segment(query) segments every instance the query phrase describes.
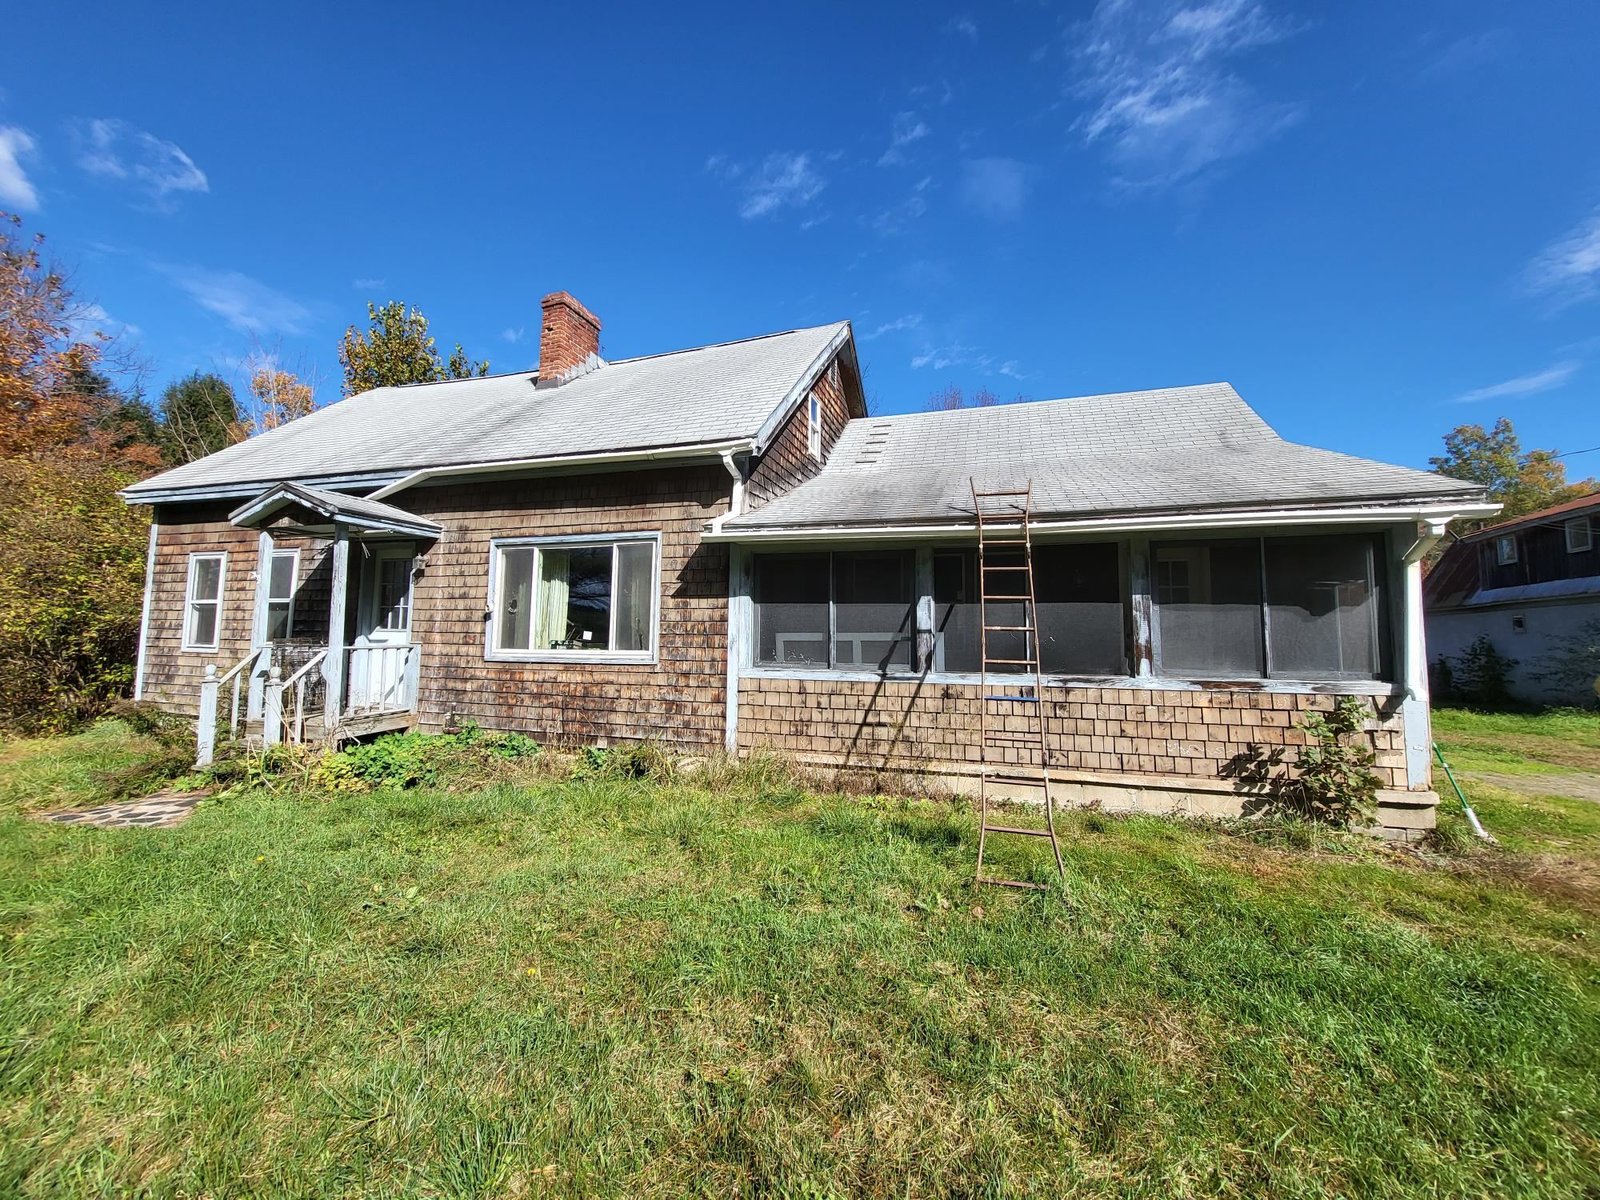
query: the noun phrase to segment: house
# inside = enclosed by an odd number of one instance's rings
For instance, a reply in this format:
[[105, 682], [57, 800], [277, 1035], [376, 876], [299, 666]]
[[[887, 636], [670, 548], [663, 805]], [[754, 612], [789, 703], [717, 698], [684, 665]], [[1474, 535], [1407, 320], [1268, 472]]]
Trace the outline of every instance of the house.
[[1427, 637], [1435, 666], [1456, 659], [1480, 637], [1487, 637], [1501, 656], [1514, 661], [1506, 679], [1511, 697], [1530, 703], [1594, 704], [1596, 680], [1579, 674], [1551, 674], [1551, 656], [1581, 636], [1585, 626], [1600, 622], [1600, 492], [1478, 530], [1452, 543], [1427, 576], [1424, 589]]
[[1303, 744], [1296, 721], [1348, 693], [1373, 705], [1371, 735], [1387, 785], [1380, 822], [1402, 833], [1433, 821], [1419, 561], [1452, 517], [1495, 512], [1475, 485], [1284, 442], [1225, 383], [891, 418], [869, 416], [849, 322], [615, 362], [600, 358], [600, 320], [568, 294], [544, 299], [539, 371], [370, 391], [127, 489], [128, 501], [155, 506], [137, 695], [235, 728], [263, 721], [267, 737], [353, 734], [468, 720], [568, 744], [652, 738], [699, 750], [774, 747], [816, 764], [938, 777], [966, 789], [979, 769], [973, 488], [1033, 486], [1040, 653], [1058, 777], [1069, 798], [1162, 811], [1237, 812], [1242, 799], [1228, 766], [1254, 747]]

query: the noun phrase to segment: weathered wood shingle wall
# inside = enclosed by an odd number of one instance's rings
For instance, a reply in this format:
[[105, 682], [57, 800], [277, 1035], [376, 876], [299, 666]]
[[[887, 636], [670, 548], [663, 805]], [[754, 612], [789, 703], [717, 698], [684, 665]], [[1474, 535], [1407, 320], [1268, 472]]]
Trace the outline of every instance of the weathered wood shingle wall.
[[[419, 714], [424, 729], [439, 729], [451, 719], [473, 720], [490, 729], [523, 731], [548, 742], [583, 743], [653, 738], [699, 749], [720, 745], [723, 736], [727, 623], [728, 557], [726, 547], [701, 544], [703, 526], [728, 509], [732, 482], [722, 467], [697, 467], [418, 488], [397, 496], [395, 502], [444, 526], [442, 538], [427, 551], [427, 567], [416, 583], [413, 638], [422, 644]], [[486, 661], [485, 651], [491, 538], [584, 535], [658, 530], [662, 539], [659, 661], [651, 666], [580, 662], [552, 664]]]
[[[782, 426], [765, 453], [753, 466], [747, 482], [747, 508], [752, 511], [817, 474], [823, 465], [809, 453], [809, 396]], [[821, 375], [813, 389], [821, 402], [823, 432], [821, 452], [825, 462], [850, 418], [837, 358]]]

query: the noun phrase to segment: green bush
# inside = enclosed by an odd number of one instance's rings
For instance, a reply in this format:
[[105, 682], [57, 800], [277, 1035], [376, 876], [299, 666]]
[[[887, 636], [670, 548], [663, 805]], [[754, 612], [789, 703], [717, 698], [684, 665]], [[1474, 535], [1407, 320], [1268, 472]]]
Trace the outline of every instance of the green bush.
[[471, 777], [474, 766], [528, 759], [540, 754], [539, 743], [521, 733], [489, 733], [470, 723], [454, 733], [431, 735], [418, 732], [386, 735], [325, 756], [311, 772], [312, 784], [333, 791], [362, 792], [382, 788], [400, 789], [435, 785], [448, 775], [459, 773]]

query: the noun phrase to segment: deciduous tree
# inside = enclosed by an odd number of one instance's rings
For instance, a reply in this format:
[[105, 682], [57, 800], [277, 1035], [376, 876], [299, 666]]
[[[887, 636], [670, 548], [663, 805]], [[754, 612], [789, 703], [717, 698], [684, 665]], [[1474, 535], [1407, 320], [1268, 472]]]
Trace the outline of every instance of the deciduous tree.
[[[1491, 498], [1505, 505], [1502, 513], [1490, 520], [1499, 521], [1558, 504], [1600, 490], [1600, 481], [1589, 479], [1574, 484], [1567, 481], [1565, 467], [1554, 450], [1524, 450], [1510, 420], [1501, 416], [1490, 430], [1475, 424], [1458, 426], [1444, 436], [1445, 454], [1429, 458], [1435, 473], [1483, 484]], [[1466, 530], [1480, 528], [1490, 521], [1464, 522]]]
[[343, 388], [346, 397], [380, 387], [487, 375], [490, 363], [470, 360], [458, 342], [448, 360], [442, 360], [428, 329], [428, 321], [418, 308], [407, 308], [402, 302], [392, 301], [380, 307], [369, 303], [369, 326], [364, 332], [351, 324], [340, 341], [339, 356], [344, 375]]

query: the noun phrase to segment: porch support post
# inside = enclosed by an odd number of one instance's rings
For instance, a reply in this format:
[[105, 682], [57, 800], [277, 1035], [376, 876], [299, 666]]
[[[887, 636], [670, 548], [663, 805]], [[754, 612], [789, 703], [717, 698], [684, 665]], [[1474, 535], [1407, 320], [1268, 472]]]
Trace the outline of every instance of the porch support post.
[[1422, 560], [1445, 533], [1447, 522], [1430, 521], [1424, 524], [1414, 542], [1401, 554], [1403, 627], [1402, 642], [1404, 697], [1402, 704], [1408, 790], [1425, 791], [1431, 787], [1432, 745], [1429, 705], [1430, 695], [1424, 619]]
[[270, 667], [264, 687], [264, 701], [262, 723], [263, 743], [267, 746], [276, 745], [283, 740], [283, 685], [281, 668], [275, 665]]
[[1129, 572], [1133, 643], [1132, 665], [1134, 676], [1141, 678], [1150, 678], [1154, 675], [1155, 637], [1153, 574], [1149, 538], [1135, 536], [1129, 542]]
[[751, 597], [751, 559], [746, 549], [737, 543], [729, 545], [729, 628], [727, 646], [725, 707], [725, 749], [733, 755], [738, 752], [738, 716], [740, 671], [750, 658], [753, 623], [753, 605]]
[[220, 687], [215, 664], [207, 663], [201, 686], [196, 731], [197, 756], [196, 767], [205, 767], [213, 762], [216, 734], [216, 716]]
[[346, 523], [335, 521], [334, 538], [331, 549], [331, 587], [328, 642], [328, 652], [323, 665], [323, 675], [325, 682], [324, 723], [330, 735], [337, 729], [344, 701], [345, 667], [345, 624], [348, 590], [349, 556], [349, 531]]
[[[258, 537], [258, 561], [251, 644], [253, 648], [258, 648], [266, 642], [268, 604], [271, 584], [271, 566], [274, 541], [272, 534], [263, 528]], [[263, 656], [251, 668], [248, 680], [247, 719], [254, 720], [263, 718], [264, 674], [271, 656]]]
[[935, 656], [935, 622], [933, 549], [929, 544], [915, 548], [914, 571], [916, 601], [914, 643], [914, 664], [917, 671], [924, 674], [933, 669]]

